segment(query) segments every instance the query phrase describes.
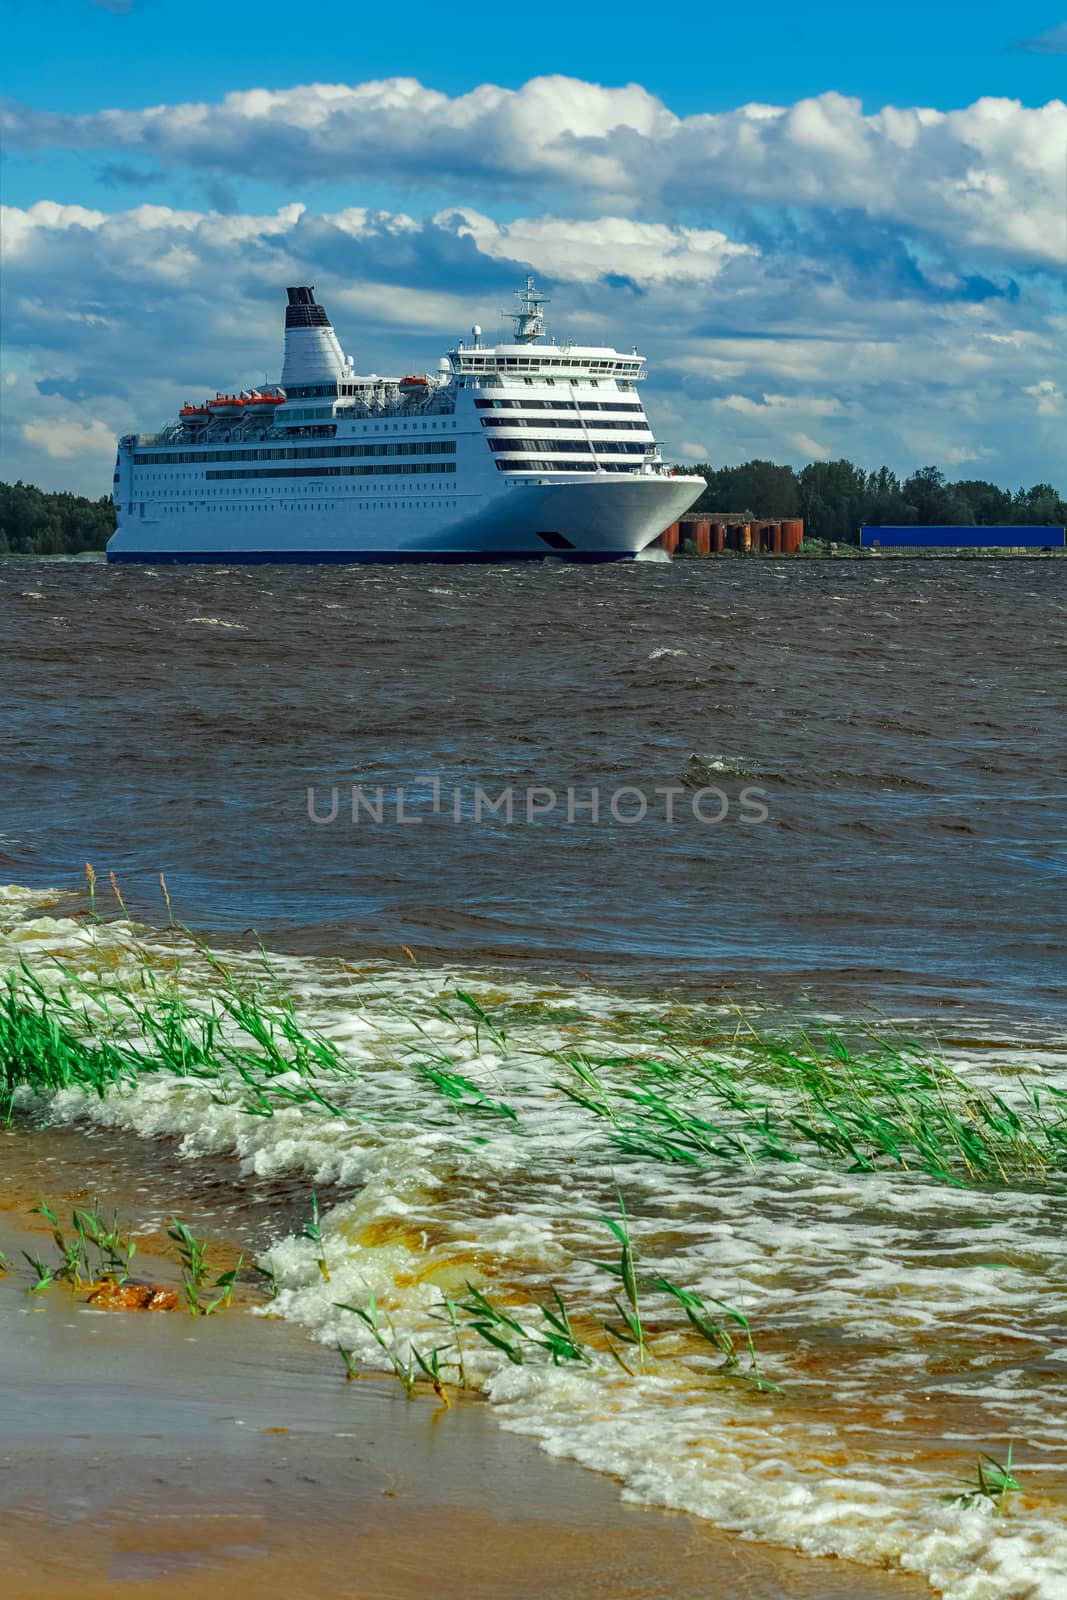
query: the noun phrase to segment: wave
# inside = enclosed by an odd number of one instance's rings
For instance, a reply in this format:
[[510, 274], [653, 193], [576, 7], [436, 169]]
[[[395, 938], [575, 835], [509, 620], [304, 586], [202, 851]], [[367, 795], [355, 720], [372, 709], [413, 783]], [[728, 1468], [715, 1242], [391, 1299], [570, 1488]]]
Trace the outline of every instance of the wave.
[[[971, 1188], [965, 1161], [910, 1145], [900, 1161], [860, 1137], [867, 1105], [896, 1130], [922, 1073], [965, 1121], [997, 1098], [1018, 1118], [1067, 1089], [1067, 1058], [1053, 1050], [966, 1048], [940, 1060], [902, 1037], [844, 1043], [835, 1032], [778, 1049], [773, 1016], [506, 976], [228, 951], [219, 960], [177, 934], [63, 916], [64, 895], [0, 888], [0, 956], [13, 972], [25, 961], [46, 1008], [70, 971], [86, 986], [89, 1027], [120, 1051], [124, 1015], [135, 1061], [98, 1096], [72, 1083], [51, 1093], [49, 1114], [174, 1138], [183, 1157], [230, 1151], [236, 1178], [296, 1175], [326, 1199], [319, 1241], [289, 1233], [261, 1258], [278, 1287], [270, 1308], [366, 1363], [381, 1364], [381, 1348], [352, 1307], [375, 1308], [397, 1360], [438, 1348], [448, 1383], [458, 1379], [446, 1309], [482, 1293], [511, 1356], [460, 1312], [465, 1373], [504, 1425], [620, 1480], [626, 1498], [688, 1510], [754, 1538], [922, 1574], [950, 1600], [1055, 1600], [1067, 1575], [1066, 1448], [1034, 1357], [1064, 1356], [1045, 1294], [1067, 1269], [1063, 1199], [1045, 1167], [1002, 1141], [990, 1177]], [[219, 1020], [213, 1069], [185, 1077], [155, 1062], [133, 1025], [144, 994]], [[1020, 1490], [1000, 1517], [981, 1499], [953, 1504], [982, 1450], [1004, 1451], [1013, 1437]], [[249, 1061], [254, 1042], [226, 997], [252, 998], [284, 1056], [247, 1082], [227, 1061]], [[617, 1236], [602, 1218], [629, 1231], [647, 1360], [633, 1344], [626, 1289]], [[701, 1333], [663, 1281], [683, 1289], [734, 1338], [734, 1366]], [[545, 1311], [563, 1303], [579, 1357], [551, 1356]], [[833, 1119], [847, 1123], [852, 1150], [835, 1144], [810, 1094], [815, 1072]], [[742, 1328], [719, 1303], [748, 1323], [758, 1364], [753, 1368]], [[94, 988], [107, 997], [111, 1022], [95, 1009]]]

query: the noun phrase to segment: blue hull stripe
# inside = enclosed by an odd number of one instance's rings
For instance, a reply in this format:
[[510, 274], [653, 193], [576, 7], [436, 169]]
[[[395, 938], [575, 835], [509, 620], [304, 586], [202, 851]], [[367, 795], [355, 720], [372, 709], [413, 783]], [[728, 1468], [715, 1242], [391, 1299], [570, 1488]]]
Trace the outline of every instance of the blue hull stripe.
[[212, 565], [263, 564], [442, 564], [496, 564], [520, 561], [530, 562], [557, 561], [572, 563], [597, 564], [634, 559], [634, 552], [507, 551], [497, 552], [457, 551], [267, 551], [109, 552], [106, 557], [109, 564], [208, 564]]

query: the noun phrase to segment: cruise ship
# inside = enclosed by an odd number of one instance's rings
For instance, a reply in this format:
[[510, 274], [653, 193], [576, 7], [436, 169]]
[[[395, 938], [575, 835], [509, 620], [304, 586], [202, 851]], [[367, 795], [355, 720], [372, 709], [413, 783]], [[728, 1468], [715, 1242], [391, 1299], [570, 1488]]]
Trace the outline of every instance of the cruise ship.
[[633, 351], [552, 341], [545, 334], [544, 301], [531, 276], [517, 295], [513, 338], [500, 344], [483, 342], [480, 328], [442, 357], [435, 372], [391, 378], [357, 375], [312, 287], [289, 287], [280, 383], [184, 404], [176, 421], [159, 433], [126, 435], [119, 441], [113, 491], [118, 527], [106, 550], [111, 562], [477, 562], [545, 559], [598, 563], [635, 557], [688, 508], [706, 486], [700, 477], [672, 474], [664, 465], [638, 394], [645, 359]]

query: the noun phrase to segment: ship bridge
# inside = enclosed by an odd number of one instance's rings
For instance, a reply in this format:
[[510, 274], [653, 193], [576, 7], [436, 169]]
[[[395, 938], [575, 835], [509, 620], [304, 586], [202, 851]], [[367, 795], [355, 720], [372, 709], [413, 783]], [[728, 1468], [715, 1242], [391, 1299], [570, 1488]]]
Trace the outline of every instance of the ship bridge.
[[482, 345], [480, 327], [473, 328], [471, 345], [461, 342], [447, 354], [453, 371], [460, 379], [471, 377], [494, 381], [548, 380], [581, 381], [611, 379], [626, 387], [643, 377], [644, 359], [634, 350], [627, 356], [610, 347], [582, 346], [570, 342], [560, 345], [546, 338], [543, 308], [547, 298], [537, 288], [531, 274], [522, 290], [516, 291], [517, 309], [504, 313], [516, 323], [512, 343]]

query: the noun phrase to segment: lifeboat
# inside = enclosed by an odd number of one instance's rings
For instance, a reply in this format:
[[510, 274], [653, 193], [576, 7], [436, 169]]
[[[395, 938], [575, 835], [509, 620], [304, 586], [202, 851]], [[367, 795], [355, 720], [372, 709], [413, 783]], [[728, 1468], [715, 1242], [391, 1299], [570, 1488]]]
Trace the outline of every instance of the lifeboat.
[[284, 395], [275, 391], [253, 391], [243, 398], [243, 408], [244, 414], [259, 417], [265, 417], [273, 414], [275, 408], [283, 404], [285, 399]]
[[239, 396], [225, 396], [217, 394], [215, 399], [207, 402], [207, 407], [212, 417], [217, 418], [231, 418], [241, 415], [244, 403]]
[[401, 397], [407, 400], [415, 400], [427, 396], [430, 391], [430, 386], [427, 378], [410, 374], [401, 379], [398, 386]]
[[181, 408], [179, 415], [181, 422], [188, 427], [200, 427], [206, 425], [211, 418], [211, 414], [207, 406], [195, 406], [188, 403]]

